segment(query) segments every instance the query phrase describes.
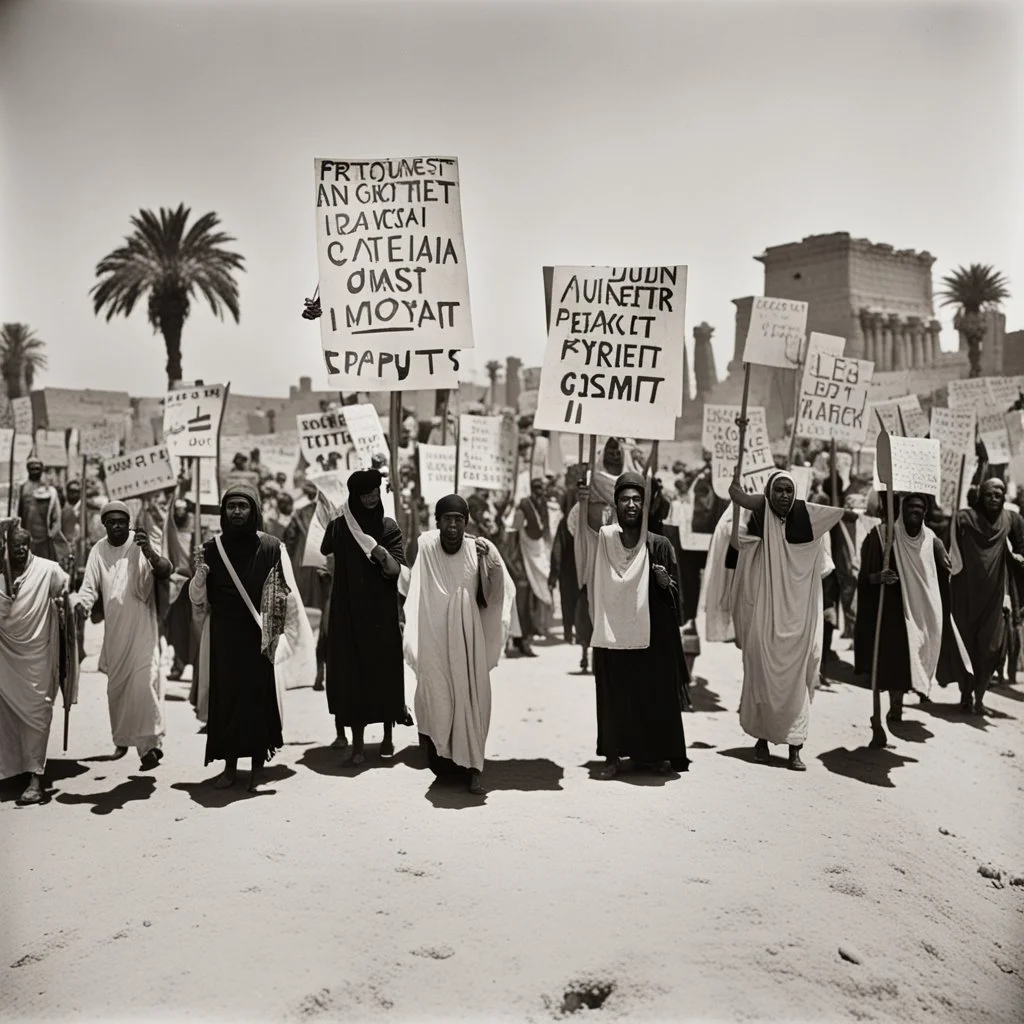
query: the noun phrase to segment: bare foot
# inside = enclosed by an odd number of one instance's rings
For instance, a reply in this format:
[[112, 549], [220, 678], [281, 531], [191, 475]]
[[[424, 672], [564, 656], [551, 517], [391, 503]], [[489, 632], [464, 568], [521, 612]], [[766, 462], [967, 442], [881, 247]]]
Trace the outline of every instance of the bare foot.
[[236, 778], [235, 772], [224, 770], [213, 782], [214, 788], [221, 789], [231, 788], [235, 784]]
[[23, 806], [37, 804], [43, 803], [42, 776], [32, 775], [28, 785], [17, 801], [18, 805]]

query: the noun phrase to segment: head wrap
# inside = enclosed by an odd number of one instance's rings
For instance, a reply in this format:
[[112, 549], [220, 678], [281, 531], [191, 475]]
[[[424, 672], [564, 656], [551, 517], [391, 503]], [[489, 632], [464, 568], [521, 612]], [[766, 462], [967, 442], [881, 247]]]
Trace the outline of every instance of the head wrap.
[[348, 477], [347, 486], [349, 494], [357, 497], [368, 494], [381, 486], [383, 478], [377, 469], [355, 471]]
[[356, 471], [349, 476], [347, 484], [349, 494], [348, 507], [360, 528], [368, 535], [379, 542], [383, 538], [384, 526], [384, 510], [382, 501], [378, 501], [374, 508], [366, 508], [361, 501], [362, 496], [369, 494], [381, 486], [383, 478], [377, 470]]
[[644, 479], [640, 474], [632, 471], [623, 473], [617, 478], [614, 488], [614, 500], [617, 500], [620, 491], [629, 488], [638, 489], [642, 494], [646, 494], [646, 487]]
[[38, 467], [39, 469], [45, 468], [42, 460], [35, 456], [30, 456], [26, 462], [26, 468]]
[[105, 523], [107, 517], [111, 514], [117, 512], [123, 513], [131, 521], [131, 514], [127, 504], [119, 500], [111, 500], [104, 505], [100, 515], [101, 523]]
[[1003, 480], [998, 477], [991, 477], [980, 483], [978, 492], [980, 498], [989, 490], [996, 488], [1001, 490], [1005, 495], [1006, 490], [1006, 486]]
[[30, 543], [32, 539], [31, 533], [26, 529], [20, 525], [13, 525], [8, 532], [8, 541], [11, 545], [18, 539], [22, 539]]
[[[239, 483], [229, 487], [223, 492], [220, 505], [220, 516], [223, 541], [227, 542], [255, 536], [258, 531], [263, 529], [263, 522], [261, 502], [259, 495], [255, 488], [249, 484]], [[250, 516], [245, 525], [240, 528], [233, 527], [229, 522], [226, 515], [226, 507], [228, 500], [233, 497], [243, 497], [250, 503]]]
[[435, 510], [435, 519], [440, 519], [443, 515], [455, 513], [462, 515], [468, 522], [469, 516], [469, 508], [468, 504], [464, 498], [457, 494], [451, 494], [442, 498], [436, 503]]

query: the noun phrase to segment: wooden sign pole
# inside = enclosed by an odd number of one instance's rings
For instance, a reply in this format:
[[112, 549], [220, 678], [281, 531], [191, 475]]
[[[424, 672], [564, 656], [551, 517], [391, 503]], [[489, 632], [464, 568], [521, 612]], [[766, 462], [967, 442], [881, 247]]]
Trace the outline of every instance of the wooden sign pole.
[[[744, 366], [744, 381], [741, 404], [741, 411], [738, 419], [739, 425], [739, 446], [737, 462], [734, 477], [734, 483], [739, 484], [742, 476], [742, 467], [746, 434], [751, 364], [747, 363]], [[738, 557], [739, 545], [740, 515], [739, 506], [733, 503], [733, 515], [731, 539], [729, 548], [726, 554], [726, 568], [735, 568], [735, 561]]]

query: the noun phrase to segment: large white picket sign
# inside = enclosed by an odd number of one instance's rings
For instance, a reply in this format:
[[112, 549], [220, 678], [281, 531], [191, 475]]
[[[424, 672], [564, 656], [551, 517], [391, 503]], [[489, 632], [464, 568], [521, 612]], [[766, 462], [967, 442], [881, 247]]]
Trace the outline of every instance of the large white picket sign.
[[833, 355], [820, 350], [816, 344], [816, 335], [812, 335], [804, 368], [796, 422], [798, 436], [818, 440], [829, 441], [834, 440], [850, 444], [861, 443], [865, 433], [865, 413], [870, 382], [874, 367], [873, 362]]
[[219, 438], [228, 389], [227, 385], [198, 385], [169, 391], [166, 395], [164, 404], [163, 427], [164, 442], [170, 455], [180, 457], [217, 458], [219, 450]]
[[913, 437], [909, 438], [894, 436], [890, 437], [892, 457], [893, 492], [918, 493], [939, 497], [941, 493], [941, 458], [940, 443], [934, 439]]
[[803, 360], [808, 312], [808, 302], [767, 297], [756, 297], [753, 301], [743, 357], [743, 362], [789, 369], [797, 369]]
[[298, 414], [297, 419], [300, 452], [311, 469], [311, 473], [321, 474], [340, 472], [347, 478], [348, 474], [360, 468], [359, 457], [342, 415], [338, 413], [318, 413], [314, 414]]
[[985, 445], [988, 462], [992, 465], [1003, 465], [1008, 464], [1012, 456], [1005, 412], [1000, 409], [996, 411], [987, 412], [978, 415], [978, 436]]
[[944, 449], [949, 449], [959, 454], [973, 455], [975, 447], [976, 412], [973, 407], [966, 405], [957, 408], [933, 407], [931, 414], [930, 435], [933, 439], [939, 440]]
[[460, 487], [474, 487], [492, 490], [509, 490], [513, 488], [518, 437], [514, 422], [510, 419], [498, 416], [478, 416], [469, 414], [460, 416], [459, 425], [458, 482]]
[[106, 423], [90, 427], [82, 428], [79, 433], [78, 448], [78, 456], [83, 457], [89, 457], [102, 459], [115, 457], [119, 454], [121, 445], [121, 432], [116, 425]]
[[580, 434], [599, 434], [665, 440], [674, 440], [676, 418], [682, 412], [687, 268], [683, 266], [653, 267], [559, 267], [553, 267], [551, 316], [534, 420], [534, 428]]
[[418, 444], [420, 493], [431, 512], [437, 501], [453, 492], [455, 485], [456, 445], [438, 445]]
[[314, 161], [315, 210], [321, 308], [321, 338], [330, 387], [348, 391], [414, 390], [457, 387], [461, 365], [459, 351], [474, 348], [461, 210], [458, 160], [450, 157], [425, 156], [408, 158], [360, 159], [318, 159]]
[[389, 449], [379, 414], [373, 405], [367, 403], [343, 406], [340, 411], [360, 461], [361, 468], [370, 469], [374, 455], [381, 455], [389, 461]]
[[103, 459], [105, 489], [110, 499], [124, 500], [175, 487], [178, 481], [166, 444], [126, 453], [124, 455]]

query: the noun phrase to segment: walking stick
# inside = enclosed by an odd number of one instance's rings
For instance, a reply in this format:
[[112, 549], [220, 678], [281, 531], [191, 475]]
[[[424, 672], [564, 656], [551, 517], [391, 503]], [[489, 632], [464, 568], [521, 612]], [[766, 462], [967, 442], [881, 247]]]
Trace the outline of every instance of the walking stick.
[[[734, 483], [739, 484], [741, 479], [747, 422], [747, 414], [750, 379], [750, 363], [745, 363], [744, 368], [744, 381], [741, 404], [741, 411], [737, 421], [739, 428], [739, 442], [738, 455], [734, 477]], [[739, 547], [740, 513], [739, 506], [733, 503], [733, 515], [731, 539], [726, 554], [725, 568], [734, 569], [738, 562]]]
[[[883, 554], [882, 572], [888, 572], [892, 548], [894, 525], [894, 499], [892, 481], [891, 447], [888, 432], [883, 428], [878, 437], [876, 455], [879, 480], [886, 484], [886, 536]], [[872, 695], [872, 738], [869, 744], [870, 749], [884, 749], [887, 744], [887, 734], [882, 724], [880, 693], [878, 689], [878, 662], [880, 650], [881, 630], [886, 586], [883, 582], [880, 586], [872, 659], [871, 677]]]

